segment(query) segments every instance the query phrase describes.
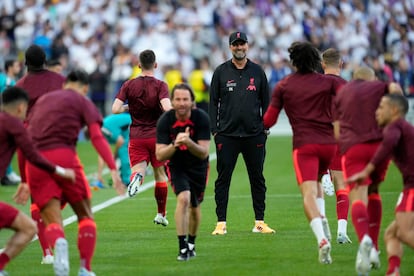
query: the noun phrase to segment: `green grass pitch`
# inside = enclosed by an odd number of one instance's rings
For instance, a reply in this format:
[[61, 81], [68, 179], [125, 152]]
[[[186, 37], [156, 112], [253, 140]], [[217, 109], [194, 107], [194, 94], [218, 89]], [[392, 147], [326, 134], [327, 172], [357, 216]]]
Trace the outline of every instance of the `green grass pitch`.
[[[291, 156], [291, 137], [269, 137], [264, 173], [266, 178], [267, 190], [265, 221], [278, 232], [273, 235], [267, 235], [252, 233], [254, 218], [247, 174], [241, 154], [233, 175], [231, 187], [227, 221], [228, 234], [224, 236], [211, 236], [216, 222], [214, 196], [214, 181], [216, 177], [216, 162], [212, 159], [209, 181], [202, 207], [203, 218], [196, 242], [197, 257], [185, 263], [175, 261], [178, 250], [174, 219], [175, 196], [170, 188], [167, 206], [170, 225], [166, 227], [155, 225], [152, 221], [156, 213], [156, 204], [152, 188], [131, 199], [127, 199], [96, 212], [95, 217], [98, 227], [98, 241], [92, 265], [96, 275], [120, 276], [139, 275], [323, 275], [355, 275], [355, 258], [358, 246], [357, 239], [350, 220], [348, 224], [348, 232], [353, 244], [339, 245], [332, 241], [332, 253], [333, 263], [329, 265], [319, 265], [316, 240], [304, 215], [300, 193], [295, 179]], [[385, 275], [387, 264], [383, 236], [386, 225], [393, 219], [394, 206], [402, 186], [400, 173], [391, 165], [386, 181], [382, 184], [381, 191], [383, 202], [383, 219], [380, 238], [381, 261], [382, 267], [378, 270], [372, 271], [370, 275]], [[40, 265], [41, 253], [38, 241], [34, 241], [15, 259], [5, 268], [12, 276], [37, 275], [53, 275], [52, 265]], [[64, 228], [69, 243], [71, 275], [77, 275], [79, 267], [79, 257], [76, 244], [77, 224], [73, 222]], [[78, 144], [78, 151], [87, 173], [91, 175], [96, 171], [96, 154], [89, 143], [83, 142]], [[405, 246], [405, 255], [402, 262], [402, 275], [414, 275], [414, 251]], [[326, 207], [333, 237], [336, 237], [336, 226], [335, 197], [326, 197]], [[115, 196], [115, 191], [109, 188], [93, 191], [93, 204], [97, 205]], [[14, 187], [0, 187], [1, 199], [9, 203], [15, 190]], [[12, 231], [4, 229], [0, 234], [0, 246], [4, 246]], [[63, 212], [65, 219], [73, 214], [68, 206]], [[28, 213], [29, 205], [20, 208]], [[153, 180], [149, 175], [144, 182]]]

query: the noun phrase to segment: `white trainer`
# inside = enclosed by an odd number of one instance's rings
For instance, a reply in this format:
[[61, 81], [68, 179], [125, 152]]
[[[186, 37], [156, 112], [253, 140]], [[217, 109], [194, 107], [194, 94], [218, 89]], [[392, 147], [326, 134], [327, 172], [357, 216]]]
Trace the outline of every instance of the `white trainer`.
[[45, 255], [47, 256], [43, 256], [41, 263], [42, 264], [53, 264], [54, 262], [54, 256], [52, 255]]
[[139, 191], [143, 181], [143, 177], [142, 174], [136, 172], [128, 186], [127, 190], [128, 192], [129, 197], [134, 197], [138, 192]]
[[349, 237], [348, 237], [346, 233], [338, 233], [337, 238], [337, 243], [341, 244], [352, 243], [352, 242]]
[[335, 193], [335, 189], [333, 184], [331, 180], [331, 177], [329, 173], [325, 174], [324, 174], [321, 179], [322, 187], [326, 195], [331, 196], [333, 196]]
[[332, 263], [332, 259], [330, 255], [331, 246], [329, 242], [325, 239], [323, 239], [319, 245], [319, 262], [322, 264], [330, 264]]
[[154, 223], [164, 225], [162, 226], [167, 226], [169, 223], [167, 219], [166, 220], [166, 216], [161, 215], [163, 214], [158, 213], [157, 214], [154, 219]]
[[79, 271], [78, 276], [96, 276], [96, 274], [94, 272], [90, 271], [89, 272], [86, 268], [82, 267], [81, 267]]
[[68, 244], [65, 238], [60, 238], [56, 240], [54, 249], [55, 257], [53, 265], [55, 273], [55, 276], [69, 276], [69, 261]]
[[331, 234], [331, 233], [328, 221], [326, 217], [323, 217], [322, 219], [322, 223], [323, 229], [325, 236], [328, 240], [330, 242], [332, 237]]
[[370, 252], [370, 257], [371, 269], [376, 269], [377, 271], [380, 267], [380, 265], [379, 250], [378, 252], [374, 246], [373, 246]]
[[357, 255], [356, 262], [356, 272], [360, 275], [364, 275], [368, 274], [371, 268], [370, 254], [373, 246], [373, 243], [371, 239], [368, 235], [364, 235], [363, 239], [361, 241]]
[[21, 181], [21, 177], [18, 175], [13, 171], [11, 173], [7, 174], [7, 176], [12, 182], [16, 182], [20, 183]]

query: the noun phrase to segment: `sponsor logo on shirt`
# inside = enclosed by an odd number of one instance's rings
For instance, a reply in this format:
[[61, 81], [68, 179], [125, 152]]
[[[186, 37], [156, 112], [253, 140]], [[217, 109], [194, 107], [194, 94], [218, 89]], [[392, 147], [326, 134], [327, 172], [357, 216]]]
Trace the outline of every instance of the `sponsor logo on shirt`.
[[233, 80], [228, 80], [226, 86], [229, 92], [235, 91], [234, 90], [234, 89], [237, 85], [237, 83]]

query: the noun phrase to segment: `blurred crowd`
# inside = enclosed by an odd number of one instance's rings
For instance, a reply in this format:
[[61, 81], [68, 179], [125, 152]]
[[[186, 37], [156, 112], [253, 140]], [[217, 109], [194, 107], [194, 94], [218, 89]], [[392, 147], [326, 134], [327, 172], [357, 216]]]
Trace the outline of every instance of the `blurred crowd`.
[[330, 47], [339, 48], [342, 54], [345, 66], [342, 74], [345, 79], [350, 79], [353, 69], [362, 64], [373, 67], [380, 79], [399, 81], [407, 96], [414, 95], [414, 0], [211, 0], [147, 0], [1, 0], [0, 5], [0, 66], [8, 59], [13, 58], [22, 61], [25, 49], [34, 43], [45, 49], [49, 62], [60, 64], [63, 75], [74, 67], [81, 67], [92, 75], [90, 98], [105, 112], [107, 108], [105, 101], [111, 101], [125, 79], [138, 75], [137, 56], [141, 50], [152, 49], [156, 53], [158, 63], [157, 76], [171, 84], [175, 82], [192, 79], [194, 71], [201, 72], [206, 91], [215, 67], [231, 56], [228, 47], [228, 34], [238, 29], [247, 33], [250, 47], [248, 57], [262, 65], [267, 73], [271, 88], [282, 78], [291, 71], [287, 49], [292, 42], [300, 40], [309, 40], [322, 51]]

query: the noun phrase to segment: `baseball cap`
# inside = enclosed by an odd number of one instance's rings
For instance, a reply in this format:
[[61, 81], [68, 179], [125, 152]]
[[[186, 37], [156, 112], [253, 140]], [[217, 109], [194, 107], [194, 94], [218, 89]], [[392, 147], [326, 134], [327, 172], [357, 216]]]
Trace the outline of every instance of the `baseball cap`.
[[247, 35], [245, 33], [241, 32], [233, 32], [229, 37], [229, 45], [230, 45], [237, 41], [238, 40], [243, 41], [247, 43], [248, 42]]
[[37, 67], [41, 67], [45, 64], [46, 58], [45, 52], [44, 51], [40, 46], [36, 45], [32, 45], [26, 50], [25, 55], [25, 64], [29, 66]]

